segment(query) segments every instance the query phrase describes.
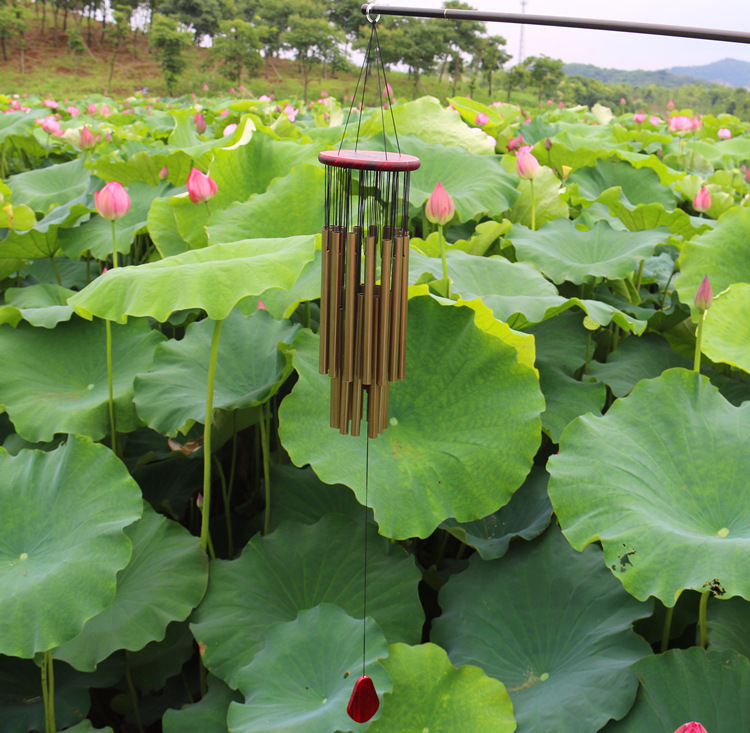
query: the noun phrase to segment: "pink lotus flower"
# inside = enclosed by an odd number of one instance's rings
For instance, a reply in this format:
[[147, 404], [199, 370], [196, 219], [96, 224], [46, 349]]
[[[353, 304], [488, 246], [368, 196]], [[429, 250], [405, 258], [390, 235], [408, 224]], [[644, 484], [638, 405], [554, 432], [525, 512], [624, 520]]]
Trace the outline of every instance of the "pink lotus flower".
[[42, 128], [47, 134], [59, 137], [64, 134], [60, 127], [60, 122], [55, 117], [51, 115], [36, 121], [41, 122]]
[[91, 149], [95, 146], [97, 141], [94, 135], [88, 127], [84, 125], [80, 133], [79, 143], [79, 147], [83, 150]]
[[92, 115], [96, 115], [98, 110], [97, 109], [97, 105], [93, 103], [89, 103], [87, 107], [87, 114]]
[[674, 731], [674, 733], [708, 733], [704, 726], [702, 724], [695, 722], [691, 722], [684, 724]]
[[206, 121], [204, 116], [200, 112], [196, 112], [193, 118], [196, 130], [198, 134], [202, 134], [206, 132]]
[[286, 115], [290, 122], [294, 122], [299, 112], [299, 108], [295, 108], [288, 104], [284, 107], [284, 113]]
[[532, 180], [538, 175], [539, 169], [539, 163], [532, 152], [532, 146], [528, 145], [524, 145], [518, 150], [517, 154], [516, 167], [518, 175], [523, 179], [528, 180]]
[[[265, 94], [264, 94], [259, 97], [259, 101], [266, 102], [271, 101], [271, 97]], [[345, 99], [347, 99], [346, 96]]]
[[186, 185], [190, 200], [194, 203], [201, 203], [207, 201], [217, 194], [218, 190], [218, 185], [213, 179], [196, 168], [192, 168], [188, 177]]
[[77, 107], [73, 106], [67, 106], [66, 111], [73, 117], [77, 116], [80, 112], [80, 111]]
[[662, 121], [659, 117], [654, 115], [649, 118], [649, 123], [656, 126], [662, 123]]
[[209, 87], [207, 83], [204, 83], [203, 86], [203, 91], [208, 91], [209, 89]]
[[230, 87], [230, 92], [231, 94], [235, 94], [235, 89], [234, 87]]
[[444, 225], [453, 218], [455, 211], [455, 206], [451, 197], [447, 192], [439, 180], [426, 204], [425, 213], [428, 220], [433, 224]]
[[723, 140], [729, 139], [733, 136], [732, 135], [731, 131], [727, 128], [720, 128], [717, 133], [718, 137]]
[[641, 112], [635, 113], [633, 116], [633, 122], [639, 124], [645, 122], [646, 117], [644, 112], [642, 110]]
[[565, 108], [564, 107], [564, 103], [565, 102], [561, 101], [558, 103], [558, 107], [561, 109]]
[[160, 180], [164, 180], [168, 178], [169, 173], [168, 168], [165, 164], [160, 171], [159, 170], [159, 176]]
[[220, 118], [223, 118], [229, 115], [229, 110], [225, 108], [225, 109], [222, 110], [219, 115]]
[[111, 112], [109, 106], [105, 103], [101, 105], [100, 109], [100, 113], [105, 117], [110, 116]]
[[481, 112], [476, 115], [474, 122], [476, 126], [482, 127], [489, 123], [489, 116], [485, 113]]
[[745, 173], [745, 175], [744, 180], [748, 183], [750, 183], [750, 169], [749, 167]]
[[54, 100], [50, 99], [46, 99], [44, 102], [44, 106], [48, 108], [57, 110], [59, 107], [59, 103]]
[[692, 129], [692, 120], [686, 116], [678, 115], [676, 116], [670, 117], [669, 124], [669, 131], [672, 132], [686, 131]]
[[122, 218], [130, 210], [130, 198], [124, 187], [118, 182], [108, 182], [100, 191], [95, 191], [95, 205], [98, 212], [103, 218], [112, 221]]
[[706, 186], [702, 186], [698, 193], [696, 195], [693, 200], [693, 208], [697, 211], [702, 213], [707, 211], [710, 209], [712, 201], [709, 193], [707, 190]]
[[621, 97], [620, 102], [622, 105], [626, 104], [626, 99], [623, 97]]
[[550, 98], [547, 102], [548, 106], [552, 106], [553, 104], [553, 100], [551, 99]]
[[670, 110], [674, 109], [675, 105], [672, 99], [670, 99], [667, 104], [667, 108]]
[[223, 137], [227, 137], [232, 135], [236, 130], [238, 126], [236, 123], [231, 123], [224, 128], [223, 133]]
[[713, 297], [712, 289], [707, 275], [706, 275], [697, 290], [694, 299], [694, 304], [699, 311], [706, 311], [712, 305]]
[[696, 117], [694, 116], [691, 120], [691, 129], [693, 130], [697, 130], [701, 129], [702, 125], [702, 121], [701, 121], [700, 117]]
[[520, 133], [516, 138], [512, 138], [508, 141], [507, 146], [508, 151], [512, 151], [517, 149], [524, 144], [524, 141], [522, 133]]

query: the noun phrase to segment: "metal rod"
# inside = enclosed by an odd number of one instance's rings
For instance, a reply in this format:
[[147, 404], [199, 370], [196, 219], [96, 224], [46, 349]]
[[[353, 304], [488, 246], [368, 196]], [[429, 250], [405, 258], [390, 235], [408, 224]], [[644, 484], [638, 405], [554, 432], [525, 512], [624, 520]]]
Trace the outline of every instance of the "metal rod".
[[471, 10], [438, 8], [428, 9], [399, 6], [374, 5], [362, 4], [361, 11], [364, 15], [369, 7], [370, 15], [386, 15], [431, 18], [467, 20], [576, 28], [690, 38], [750, 44], [750, 33], [746, 32], [641, 23], [637, 22], [600, 20], [511, 13], [499, 13]]

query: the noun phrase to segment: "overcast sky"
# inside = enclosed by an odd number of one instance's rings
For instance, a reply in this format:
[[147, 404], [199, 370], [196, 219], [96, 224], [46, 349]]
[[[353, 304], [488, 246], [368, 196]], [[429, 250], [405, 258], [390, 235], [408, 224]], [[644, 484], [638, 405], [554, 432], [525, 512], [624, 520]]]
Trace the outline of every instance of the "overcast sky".
[[[655, 70], [675, 66], [700, 65], [727, 58], [734, 58], [750, 62], [750, 44], [728, 43], [604, 31], [558, 28], [526, 25], [524, 29], [523, 56], [543, 54], [569, 62], [590, 63], [602, 67]], [[526, 14], [609, 20], [615, 20], [750, 32], [750, 3], [746, 0], [726, 0], [711, 2], [703, 0], [587, 0], [526, 0]], [[488, 34], [505, 36], [513, 64], [519, 59], [520, 25], [508, 24], [488, 24]], [[467, 0], [473, 8], [491, 12], [518, 13], [522, 11], [521, 0]], [[393, 0], [386, 5], [434, 8], [442, 7], [442, 0]]]

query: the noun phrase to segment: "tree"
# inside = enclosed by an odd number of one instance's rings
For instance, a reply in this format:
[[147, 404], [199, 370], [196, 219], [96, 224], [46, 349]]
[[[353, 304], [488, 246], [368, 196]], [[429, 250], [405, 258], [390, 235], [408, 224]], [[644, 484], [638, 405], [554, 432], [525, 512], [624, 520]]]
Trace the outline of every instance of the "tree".
[[314, 64], [326, 61], [337, 49], [339, 45], [343, 40], [343, 34], [327, 20], [319, 15], [319, 8], [313, 3], [300, 3], [297, 7], [298, 13], [290, 16], [288, 29], [282, 34], [281, 39], [286, 47], [295, 52], [296, 56], [303, 79], [303, 102], [307, 104], [307, 94], [310, 72]]
[[328, 5], [327, 16], [331, 22], [342, 29], [347, 38], [356, 41], [362, 28], [370, 25], [361, 10], [362, 3], [358, 0], [327, 0]]
[[236, 17], [234, 20], [221, 21], [219, 25], [219, 34], [214, 37], [214, 41], [210, 53], [210, 59], [220, 64], [220, 72], [239, 86], [243, 69], [247, 71], [250, 76], [254, 75], [263, 64], [262, 58], [259, 52], [262, 44], [253, 25]]
[[112, 79], [114, 68], [116, 55], [120, 45], [124, 41], [127, 36], [129, 22], [131, 10], [126, 6], [118, 5], [114, 13], [114, 24], [108, 28], [107, 32], [112, 44], [112, 52], [110, 60], [110, 67], [107, 88], [111, 90]]
[[489, 36], [491, 37], [480, 38], [478, 45], [478, 54], [480, 61], [480, 67], [486, 76], [488, 85], [488, 93], [491, 98], [493, 87], [493, 74], [501, 68], [508, 61], [513, 57], [505, 50], [506, 39], [500, 36]]
[[221, 20], [231, 18], [235, 11], [226, 0], [163, 0], [159, 5], [160, 13], [174, 16], [186, 27], [191, 28], [194, 32], [194, 42], [198, 43], [206, 36], [213, 38], [219, 31]]
[[2, 50], [3, 60], [8, 62], [7, 49], [8, 42], [17, 35], [16, 18], [13, 7], [4, 6], [0, 8], [0, 49]]
[[189, 34], [177, 29], [177, 20], [157, 13], [152, 16], [151, 29], [149, 35], [149, 43], [151, 48], [157, 51], [158, 61], [165, 79], [168, 94], [172, 96], [174, 86], [180, 74], [184, 69], [186, 62], [182, 55], [183, 49], [191, 43]]
[[517, 89], [526, 84], [529, 78], [529, 73], [525, 61], [523, 61], [510, 68], [505, 74], [505, 86], [507, 93], [506, 101], [511, 102], [511, 94], [513, 89]]
[[548, 97], [552, 91], [556, 89], [565, 76], [562, 69], [563, 65], [563, 61], [559, 59], [554, 59], [543, 55], [538, 57], [534, 56], [528, 57], [523, 61], [529, 71], [531, 84], [537, 87], [539, 101], [542, 101], [543, 97]]
[[68, 40], [68, 47], [73, 51], [74, 69], [74, 74], [77, 75], [78, 65], [78, 54], [86, 48], [80, 31], [77, 25], [69, 35]]
[[436, 59], [444, 47], [443, 31], [438, 24], [443, 21], [428, 21], [409, 17], [401, 26], [402, 34], [401, 39], [402, 43], [400, 59], [409, 69], [409, 74], [414, 83], [413, 92], [413, 97], [416, 98], [421, 74], [430, 71], [434, 68]]
[[[458, 80], [463, 66], [462, 53], [473, 55], [477, 50], [480, 40], [479, 34], [486, 32], [486, 25], [482, 22], [476, 21], [448, 19], [440, 22], [443, 33], [444, 48], [448, 50], [451, 60], [452, 75], [453, 79], [452, 96], [456, 96]], [[447, 0], [443, 4], [444, 8], [473, 10], [472, 6], [459, 0]]]

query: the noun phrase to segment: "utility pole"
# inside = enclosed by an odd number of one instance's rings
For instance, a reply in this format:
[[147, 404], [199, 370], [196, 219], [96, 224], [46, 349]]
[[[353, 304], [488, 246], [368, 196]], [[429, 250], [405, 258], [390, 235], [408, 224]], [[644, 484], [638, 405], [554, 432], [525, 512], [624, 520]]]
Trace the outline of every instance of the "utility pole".
[[[519, 53], [518, 63], [522, 63], [524, 56], [524, 35], [525, 25], [522, 24], [520, 28]], [[525, 14], [527, 0], [521, 0], [521, 10], [522, 14]]]

